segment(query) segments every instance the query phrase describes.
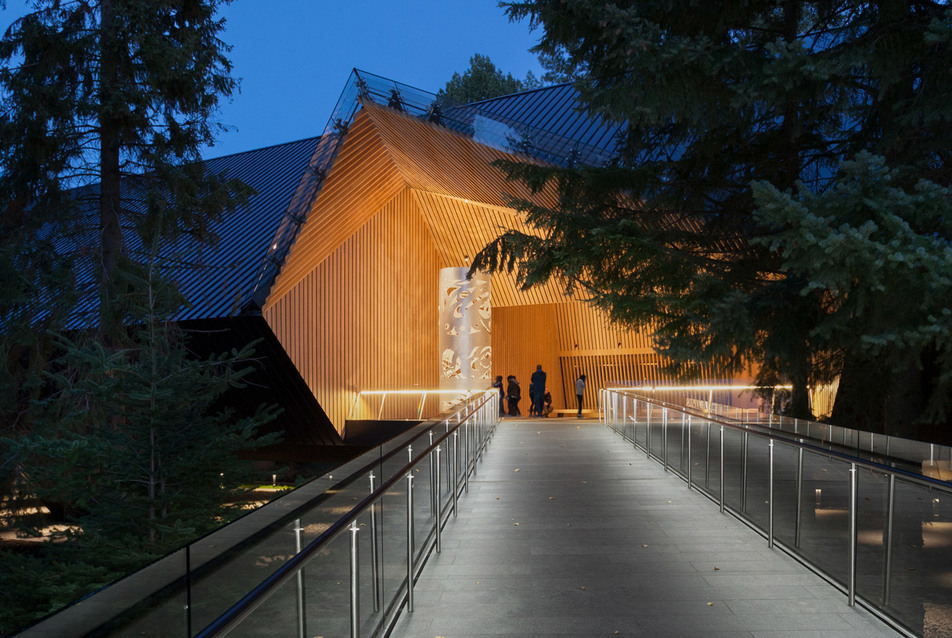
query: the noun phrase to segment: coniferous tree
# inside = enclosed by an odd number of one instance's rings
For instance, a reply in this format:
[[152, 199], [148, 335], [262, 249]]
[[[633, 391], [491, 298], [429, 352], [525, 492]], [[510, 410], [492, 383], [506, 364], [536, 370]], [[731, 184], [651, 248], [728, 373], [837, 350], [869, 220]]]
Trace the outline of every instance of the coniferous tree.
[[496, 67], [489, 57], [481, 54], [474, 54], [470, 59], [470, 67], [462, 74], [455, 72], [445, 87], [438, 92], [438, 99], [447, 99], [454, 103], [461, 104], [475, 102], [539, 87], [540, 83], [530, 70], [524, 80], [520, 80]]
[[[625, 126], [614, 165], [566, 170], [504, 162], [508, 175], [537, 187], [554, 183], [560, 195], [559, 209], [549, 210], [525, 201], [514, 202], [545, 238], [507, 232], [474, 259], [474, 268], [518, 268], [525, 286], [562, 274], [621, 324], [655, 323], [662, 352], [681, 362], [713, 361], [728, 373], [752, 362], [760, 366], [760, 382], [793, 382], [793, 413], [807, 416], [807, 386], [842, 375], [839, 409], [860, 421], [884, 423], [883, 391], [890, 380], [929, 359], [934, 370], [924, 372], [920, 391], [930, 396], [949, 371], [939, 372], [938, 341], [918, 349], [899, 368], [886, 361], [875, 339], [851, 339], [825, 322], [847, 307], [830, 301], [837, 293], [816, 276], [795, 231], [805, 203], [823, 195], [854, 179], [848, 163], [865, 151], [883, 159], [896, 189], [912, 196], [920, 179], [941, 189], [948, 186], [952, 103], [943, 97], [952, 72], [944, 61], [952, 50], [947, 3], [898, 1], [618, 2], [536, 0], [506, 4], [510, 19], [527, 18], [544, 32], [535, 52], [559, 60], [565, 69], [585, 73], [575, 83], [589, 112]], [[909, 224], [923, 240], [934, 237], [939, 249], [950, 237], [933, 214]], [[931, 306], [922, 312], [890, 316], [895, 331], [925, 331]], [[855, 372], [880, 363], [889, 371], [865, 392], [856, 392]], [[882, 335], [885, 324], [856, 313], [849, 329]], [[861, 282], [867, 273], [856, 269], [847, 275]], [[786, 197], [787, 210], [779, 212], [778, 193]], [[926, 403], [936, 408], [944, 403], [937, 395]], [[863, 295], [863, 283], [851, 291]]]
[[[31, 603], [5, 592], [0, 618], [13, 623], [49, 611], [72, 595], [95, 589], [140, 561], [150, 559], [229, 518], [227, 506], [242, 475], [233, 452], [256, 444], [255, 427], [272, 415], [268, 410], [249, 420], [236, 420], [217, 404], [225, 389], [240, 386], [248, 365], [248, 349], [196, 361], [172, 320], [183, 304], [169, 273], [196, 258], [202, 246], [215, 242], [210, 227], [221, 215], [245, 201], [250, 191], [241, 183], [207, 172], [199, 151], [214, 142], [216, 106], [235, 89], [217, 10], [230, 0], [51, 0], [36, 2], [36, 11], [15, 22], [0, 41], [0, 277], [0, 354], [3, 358], [0, 374], [0, 475], [10, 496], [37, 496], [59, 511], [69, 539], [24, 568], [52, 570], [56, 577], [37, 576], [37, 584], [48, 582], [46, 603]], [[21, 567], [30, 558], [0, 552], [0, 559]]]

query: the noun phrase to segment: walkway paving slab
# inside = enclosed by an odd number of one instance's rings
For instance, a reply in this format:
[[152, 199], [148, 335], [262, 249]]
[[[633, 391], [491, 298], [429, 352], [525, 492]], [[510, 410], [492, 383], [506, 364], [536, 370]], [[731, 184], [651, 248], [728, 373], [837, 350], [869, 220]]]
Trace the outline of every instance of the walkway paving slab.
[[396, 637], [559, 636], [657, 636], [790, 638], [872, 638], [900, 635], [860, 607], [848, 607], [845, 595], [778, 550], [769, 549], [764, 539], [732, 516], [720, 514], [716, 505], [596, 421], [567, 419], [505, 420], [501, 423], [457, 512], [443, 532], [441, 553], [431, 556], [416, 586], [413, 613], [403, 613], [392, 635]]

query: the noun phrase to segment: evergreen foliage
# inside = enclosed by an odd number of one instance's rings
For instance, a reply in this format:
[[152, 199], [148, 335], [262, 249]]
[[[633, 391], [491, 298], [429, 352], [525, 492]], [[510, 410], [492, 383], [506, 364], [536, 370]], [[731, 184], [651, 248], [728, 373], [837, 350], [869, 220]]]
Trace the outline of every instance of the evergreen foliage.
[[475, 102], [539, 87], [541, 84], [530, 70], [523, 81], [513, 77], [511, 73], [503, 73], [486, 55], [474, 54], [470, 59], [470, 66], [462, 75], [456, 71], [443, 89], [438, 92], [438, 100], [448, 100], [454, 103], [461, 104]]
[[[552, 210], [527, 201], [513, 201], [541, 237], [508, 231], [475, 258], [473, 268], [517, 269], [525, 287], [560, 275], [623, 325], [656, 324], [659, 347], [686, 373], [694, 362], [714, 362], [725, 375], [756, 363], [762, 383], [793, 382], [792, 413], [808, 417], [807, 386], [841, 376], [837, 423], [878, 429], [897, 425], [896, 410], [911, 388], [895, 382], [915, 370], [921, 404], [905, 404], [905, 424], [918, 418], [935, 424], [947, 420], [948, 334], [941, 310], [952, 302], [940, 273], [950, 236], [940, 214], [947, 202], [952, 134], [952, 104], [945, 93], [952, 82], [949, 5], [943, 2], [858, 1], [812, 2], [616, 2], [537, 0], [505, 3], [510, 19], [527, 18], [544, 32], [535, 51], [573, 74], [588, 112], [625, 125], [612, 166], [565, 169], [501, 162], [509, 177], [558, 192], [559, 206]], [[812, 213], [844, 236], [836, 263], [818, 237], [804, 241]], [[896, 284], [943, 293], [932, 302], [909, 304], [899, 314], [886, 310], [898, 304]], [[899, 271], [894, 256], [882, 264], [870, 254], [889, 249], [921, 267]], [[871, 366], [887, 371], [876, 379], [858, 377]], [[869, 242], [845, 241], [853, 232], [866, 233]], [[889, 188], [871, 188], [876, 180], [889, 178]]]

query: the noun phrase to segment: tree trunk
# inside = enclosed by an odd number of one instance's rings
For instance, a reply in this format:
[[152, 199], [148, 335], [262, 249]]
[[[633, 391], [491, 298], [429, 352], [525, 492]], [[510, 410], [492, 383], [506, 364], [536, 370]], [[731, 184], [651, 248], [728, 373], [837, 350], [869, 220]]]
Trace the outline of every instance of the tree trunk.
[[884, 432], [884, 412], [889, 375], [876, 361], [855, 355], [847, 355], [840, 376], [839, 386], [831, 415], [831, 422], [836, 425], [859, 430], [880, 433]]
[[99, 166], [100, 178], [100, 266], [101, 270], [100, 291], [100, 319], [99, 334], [105, 344], [114, 344], [118, 341], [122, 320], [117, 307], [117, 295], [116, 275], [117, 265], [122, 249], [122, 241], [120, 221], [121, 202], [120, 179], [120, 122], [116, 112], [115, 95], [119, 87], [118, 74], [119, 67], [117, 39], [114, 10], [111, 0], [101, 0], [101, 19], [100, 52], [101, 56], [99, 125], [101, 142]]
[[812, 420], [814, 416], [810, 407], [809, 394], [809, 376], [804, 370], [799, 370], [794, 373], [790, 412], [790, 416], [796, 418]]

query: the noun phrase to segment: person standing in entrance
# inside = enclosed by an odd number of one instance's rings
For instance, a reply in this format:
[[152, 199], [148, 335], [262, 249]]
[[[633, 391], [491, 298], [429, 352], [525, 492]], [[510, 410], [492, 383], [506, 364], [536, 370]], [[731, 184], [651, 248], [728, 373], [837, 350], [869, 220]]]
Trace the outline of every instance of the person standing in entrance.
[[503, 379], [502, 375], [497, 375], [493, 381], [492, 386], [498, 389], [499, 395], [499, 416], [505, 416], [506, 412], [504, 404], [504, 400], [506, 395], [505, 390], [503, 386]]
[[582, 418], [582, 414], [583, 398], [585, 387], [586, 375], [582, 373], [576, 381], [576, 394], [578, 405], [578, 418]]
[[546, 386], [546, 374], [542, 369], [541, 364], [537, 364], [536, 371], [531, 376], [531, 382], [537, 391], [532, 398], [535, 405], [535, 412], [537, 416], [541, 416], [543, 413], [543, 399]]
[[521, 398], [521, 391], [519, 383], [514, 375], [509, 375], [507, 378], [507, 382], [508, 410], [509, 416], [520, 416], [521, 414], [518, 405]]

